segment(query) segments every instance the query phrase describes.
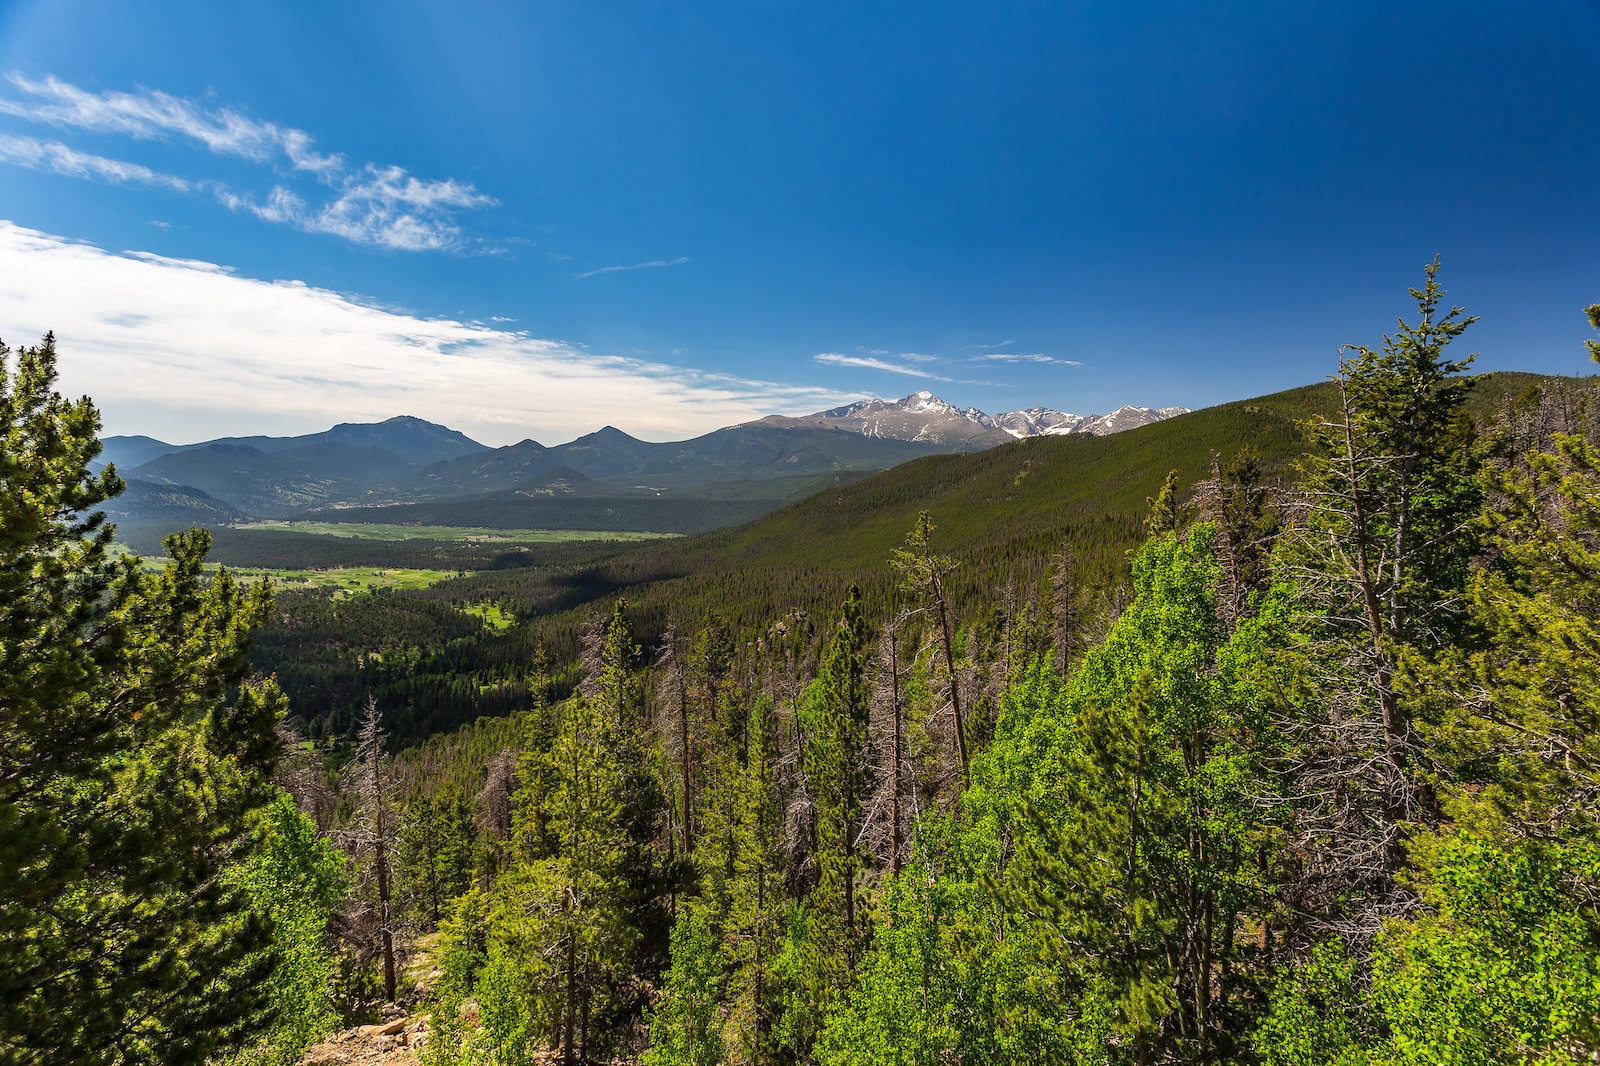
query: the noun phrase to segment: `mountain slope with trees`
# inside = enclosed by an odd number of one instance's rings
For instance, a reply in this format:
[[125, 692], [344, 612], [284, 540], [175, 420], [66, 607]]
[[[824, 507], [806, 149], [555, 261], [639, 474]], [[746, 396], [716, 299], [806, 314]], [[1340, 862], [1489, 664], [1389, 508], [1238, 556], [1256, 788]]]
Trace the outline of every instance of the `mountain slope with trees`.
[[[98, 507], [121, 486], [90, 474], [96, 414], [53, 395], [53, 344], [22, 351], [0, 390], [8, 556], [0, 559], [1, 848], [16, 877], [0, 880], [0, 1061], [295, 1061], [321, 1031], [406, 995], [406, 958], [424, 933], [439, 974], [427, 994], [429, 1063], [863, 1063], [1577, 1063], [1600, 1056], [1600, 606], [1600, 391], [1592, 381], [1472, 378], [1450, 349], [1473, 320], [1444, 303], [1433, 263], [1416, 291], [1417, 316], [1378, 346], [1348, 349], [1335, 381], [1103, 447], [1099, 496], [1072, 480], [1077, 448], [930, 459], [695, 541], [512, 569], [574, 599], [495, 633], [459, 608], [480, 574], [420, 594], [298, 600], [199, 576], [206, 535], [174, 539], [164, 571], [113, 558]], [[279, 682], [247, 679], [244, 643], [268, 614], [323, 656], [372, 672], [331, 676], [362, 702], [354, 749], [282, 733]], [[1196, 430], [1248, 437], [1229, 455], [1192, 459]], [[861, 528], [868, 547], [816, 545], [817, 531]], [[457, 708], [503, 711], [444, 734]], [[428, 740], [396, 754], [387, 732]], [[971, 501], [946, 518], [918, 504]], [[722, 576], [672, 571], [714, 559]]]

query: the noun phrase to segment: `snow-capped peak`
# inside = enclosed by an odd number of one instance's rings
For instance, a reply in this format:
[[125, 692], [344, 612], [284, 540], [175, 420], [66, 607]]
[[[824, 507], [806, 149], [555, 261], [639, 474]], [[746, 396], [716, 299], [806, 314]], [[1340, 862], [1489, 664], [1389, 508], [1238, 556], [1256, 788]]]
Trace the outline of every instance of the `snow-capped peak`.
[[991, 416], [973, 407], [960, 410], [924, 388], [898, 400], [872, 399], [821, 412], [812, 418], [843, 428], [848, 428], [867, 435], [910, 440], [969, 440], [976, 443], [987, 438], [985, 432], [1002, 431], [1013, 438], [1078, 433], [1101, 435], [1137, 427], [1187, 412], [1187, 408], [1173, 407], [1153, 409], [1127, 404], [1106, 415], [1077, 415], [1040, 406]]

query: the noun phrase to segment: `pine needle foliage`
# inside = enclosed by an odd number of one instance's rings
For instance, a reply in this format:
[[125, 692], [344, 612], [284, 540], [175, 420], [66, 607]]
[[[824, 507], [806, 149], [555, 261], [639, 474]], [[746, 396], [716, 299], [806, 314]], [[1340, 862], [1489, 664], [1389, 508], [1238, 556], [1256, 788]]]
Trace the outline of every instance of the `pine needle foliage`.
[[250, 824], [267, 799], [284, 699], [273, 682], [248, 683], [247, 640], [271, 607], [266, 585], [244, 590], [226, 573], [201, 579], [208, 537], [202, 530], [168, 538], [168, 566], [147, 574], [136, 558], [110, 554], [111, 535], [97, 508], [123, 487], [112, 468], [91, 475], [88, 465], [99, 451], [97, 413], [88, 399], [70, 403], [56, 393], [54, 337], [36, 347], [0, 352], [0, 871], [0, 1063], [198, 1063], [246, 1037], [264, 1021], [265, 981], [273, 970], [272, 925], [243, 885], [222, 875], [256, 850]]

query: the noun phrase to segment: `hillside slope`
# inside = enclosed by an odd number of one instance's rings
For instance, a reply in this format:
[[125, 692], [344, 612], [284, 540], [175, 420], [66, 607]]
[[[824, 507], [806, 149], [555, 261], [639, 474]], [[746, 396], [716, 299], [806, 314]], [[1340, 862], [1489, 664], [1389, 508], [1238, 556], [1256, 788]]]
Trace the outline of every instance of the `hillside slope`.
[[[758, 629], [790, 609], [831, 610], [852, 580], [886, 603], [892, 582], [887, 562], [920, 511], [929, 510], [937, 523], [936, 548], [963, 561], [958, 581], [969, 595], [986, 594], [1012, 580], [1024, 587], [1040, 578], [1049, 557], [1070, 541], [1086, 579], [1105, 587], [1142, 537], [1147, 502], [1172, 469], [1186, 488], [1209, 476], [1212, 454], [1227, 459], [1247, 444], [1259, 451], [1266, 479], [1287, 481], [1305, 445], [1298, 421], [1335, 412], [1337, 391], [1327, 382], [1209, 408], [1114, 435], [1036, 436], [981, 452], [930, 456], [824, 491], [737, 526], [678, 540], [632, 545], [609, 557], [576, 566], [509, 570], [445, 582], [432, 594], [462, 598], [508, 598], [554, 627], [568, 624], [553, 615], [624, 593], [643, 610], [646, 632], [670, 619], [689, 626], [711, 605]], [[1506, 373], [1482, 377], [1469, 406], [1481, 419], [1540, 377]]]

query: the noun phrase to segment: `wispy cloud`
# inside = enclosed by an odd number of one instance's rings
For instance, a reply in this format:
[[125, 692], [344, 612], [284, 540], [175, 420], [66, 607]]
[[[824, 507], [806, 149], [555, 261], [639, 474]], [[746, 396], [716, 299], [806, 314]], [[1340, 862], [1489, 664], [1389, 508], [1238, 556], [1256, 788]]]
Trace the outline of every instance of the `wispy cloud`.
[[45, 142], [34, 138], [0, 135], [0, 160], [30, 169], [77, 178], [164, 187], [179, 192], [189, 192], [191, 183], [175, 176], [159, 173], [145, 166], [79, 151], [59, 142]]
[[1016, 343], [1015, 340], [1007, 340], [991, 344], [979, 345], [973, 346], [978, 350], [989, 351], [1007, 347]]
[[231, 210], [248, 212], [265, 221], [289, 224], [306, 231], [336, 235], [356, 243], [405, 251], [448, 250], [463, 245], [462, 229], [451, 220], [454, 210], [482, 207], [495, 202], [467, 185], [451, 181], [421, 181], [398, 167], [380, 168], [370, 163], [359, 172], [342, 178], [335, 199], [313, 205], [289, 188], [278, 184], [262, 201], [219, 185], [216, 196]]
[[599, 268], [574, 275], [574, 279], [583, 279], [611, 273], [644, 269], [670, 267], [681, 265], [689, 262], [691, 257], [681, 256], [670, 260], [656, 260], [629, 265], [613, 265]]
[[304, 131], [249, 118], [229, 109], [207, 110], [195, 102], [158, 91], [92, 93], [50, 76], [38, 81], [15, 72], [7, 79], [26, 95], [27, 99], [0, 99], [0, 112], [58, 126], [151, 139], [175, 134], [195, 140], [213, 152], [263, 162], [282, 156], [294, 169], [332, 175], [344, 169], [343, 156], [317, 153], [313, 148], [314, 139]]
[[0, 304], [10, 308], [6, 337], [13, 342], [56, 330], [64, 393], [93, 395], [112, 433], [146, 433], [185, 442], [241, 432], [304, 432], [342, 421], [378, 420], [406, 412], [453, 426], [494, 445], [532, 436], [548, 444], [578, 436], [609, 423], [654, 440], [679, 439], [774, 413], [804, 415], [857, 397], [842, 391], [737, 377], [609, 354], [519, 331], [450, 319], [426, 319], [297, 282], [252, 280], [212, 263], [106, 250], [0, 221]]
[[1081, 361], [1056, 358], [1041, 354], [1033, 353], [1009, 353], [994, 352], [974, 357], [976, 361], [1009, 363], [1013, 364], [1022, 363], [1048, 364], [1070, 366], [1082, 366]]
[[813, 357], [815, 361], [825, 365], [869, 369], [950, 383], [954, 379], [930, 372], [922, 366], [891, 362], [887, 360], [870, 356], [855, 356], [838, 353], [819, 353]]
[[139, 140], [182, 138], [198, 144], [212, 153], [270, 166], [280, 178], [300, 182], [296, 189], [280, 180], [264, 193], [235, 189], [216, 181], [185, 179], [157, 173], [140, 165], [85, 154], [58, 143], [47, 144], [20, 137], [10, 153], [0, 150], [0, 160], [84, 178], [165, 186], [182, 192], [212, 187], [219, 202], [231, 210], [246, 212], [262, 220], [392, 251], [462, 250], [472, 245], [456, 220], [460, 213], [490, 207], [497, 201], [463, 181], [420, 179], [399, 166], [368, 163], [352, 168], [341, 154], [316, 151], [314, 137], [302, 130], [250, 118], [229, 109], [207, 109], [196, 102], [157, 91], [93, 93], [52, 77], [38, 80], [14, 73], [8, 78], [21, 97], [0, 97], [0, 113], [74, 130], [122, 135]]

